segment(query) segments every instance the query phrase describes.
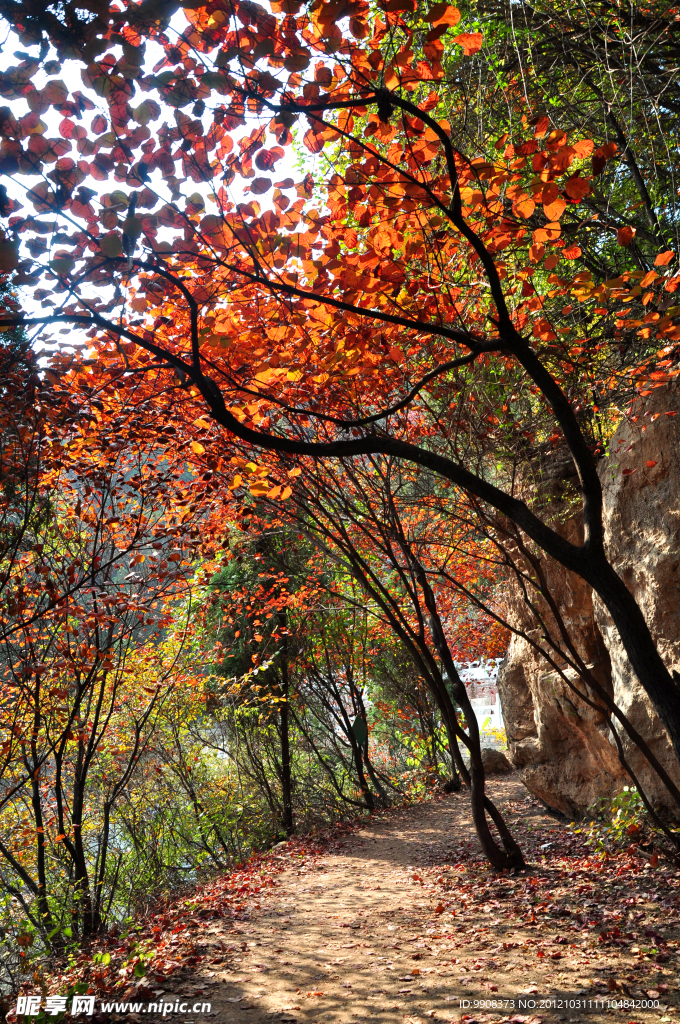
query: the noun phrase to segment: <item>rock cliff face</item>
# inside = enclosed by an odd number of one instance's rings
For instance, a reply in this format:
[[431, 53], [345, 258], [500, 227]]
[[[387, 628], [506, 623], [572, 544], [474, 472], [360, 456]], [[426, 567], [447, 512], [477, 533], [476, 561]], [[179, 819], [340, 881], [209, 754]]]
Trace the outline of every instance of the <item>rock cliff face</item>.
[[[600, 468], [604, 492], [607, 545], [613, 563], [639, 602], [668, 666], [680, 670], [680, 415], [666, 415], [680, 411], [680, 388], [658, 389], [641, 404], [636, 422], [622, 423]], [[620, 765], [611, 734], [602, 717], [577, 696], [525, 639], [514, 637], [499, 673], [498, 686], [511, 759], [526, 786], [547, 805], [570, 816], [582, 815], [602, 797], [611, 798], [630, 781]], [[540, 562], [566, 624], [581, 654], [677, 783], [680, 772], [665, 732], [632, 671], [607, 612], [582, 581], [554, 563]], [[649, 796], [658, 807], [672, 809], [672, 802], [637, 750], [626, 740], [625, 753]], [[570, 463], [556, 460], [541, 484], [547, 496], [559, 505]], [[511, 618], [527, 627], [529, 621], [518, 592], [511, 599]], [[577, 522], [564, 516], [563, 533], [578, 538]]]

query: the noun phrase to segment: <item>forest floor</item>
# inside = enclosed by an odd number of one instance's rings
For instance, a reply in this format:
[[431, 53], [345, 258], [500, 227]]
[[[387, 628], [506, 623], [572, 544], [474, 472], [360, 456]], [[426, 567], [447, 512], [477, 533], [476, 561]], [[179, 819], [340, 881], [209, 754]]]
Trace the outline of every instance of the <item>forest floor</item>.
[[[294, 842], [278, 849], [267, 859], [278, 873], [237, 912], [204, 923], [195, 949], [200, 961], [189, 969], [179, 969], [153, 992], [165, 1002], [209, 1000], [212, 1016], [225, 1024], [375, 1024], [439, 1021], [536, 1023], [550, 1020], [680, 1021], [677, 957], [680, 934], [680, 873], [660, 860], [657, 868], [631, 853], [601, 860], [566, 824], [547, 814], [513, 778], [491, 781], [489, 789], [522, 844], [530, 868], [519, 873], [496, 873], [482, 861], [465, 792], [382, 813], [314, 854]], [[169, 1013], [172, 1021], [208, 1022], [206, 1015]]]

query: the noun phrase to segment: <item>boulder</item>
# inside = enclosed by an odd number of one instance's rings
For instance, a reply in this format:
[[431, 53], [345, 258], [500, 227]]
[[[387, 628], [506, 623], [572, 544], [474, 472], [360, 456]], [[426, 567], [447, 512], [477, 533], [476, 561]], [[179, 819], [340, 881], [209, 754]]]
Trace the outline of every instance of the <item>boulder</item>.
[[[680, 667], [680, 417], [664, 414], [680, 410], [680, 390], [667, 386], [649, 395], [635, 420], [622, 421], [599, 468], [604, 494], [606, 539], [612, 563], [636, 596], [670, 669]], [[498, 687], [511, 761], [527, 788], [550, 807], [574, 817], [582, 816], [602, 799], [610, 800], [630, 781], [620, 763], [611, 733], [602, 716], [577, 696], [527, 639], [514, 636], [499, 672]], [[541, 565], [568, 629], [587, 665], [634, 724], [674, 780], [680, 783], [680, 771], [663, 727], [633, 673], [609, 615], [584, 582], [552, 561], [541, 557]], [[567, 497], [574, 471], [569, 458], [554, 457], [544, 468], [538, 485], [564, 536], [580, 541], [580, 518], [570, 515]], [[625, 753], [650, 798], [659, 809], [678, 814], [670, 797], [634, 746], [622, 736]], [[529, 639], [540, 640], [541, 631], [535, 629], [517, 590], [510, 592], [507, 611], [512, 621], [529, 631]], [[567, 680], [580, 684], [572, 671], [563, 669]]]
[[507, 774], [513, 772], [513, 767], [503, 752], [496, 748], [484, 747], [481, 751], [482, 761], [486, 775], [494, 775]]

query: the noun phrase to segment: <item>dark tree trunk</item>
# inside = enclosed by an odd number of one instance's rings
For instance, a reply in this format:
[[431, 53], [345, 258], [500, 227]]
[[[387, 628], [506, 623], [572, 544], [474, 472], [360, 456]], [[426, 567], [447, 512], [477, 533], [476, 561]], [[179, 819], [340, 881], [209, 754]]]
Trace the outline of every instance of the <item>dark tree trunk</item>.
[[[282, 639], [282, 646], [280, 668], [280, 680], [281, 700], [279, 706], [279, 715], [281, 758], [282, 816], [282, 828], [287, 836], [291, 836], [294, 831], [293, 796], [293, 789], [290, 744], [289, 684], [288, 637], [285, 633]], [[284, 626], [286, 622], [285, 609], [281, 614]]]
[[612, 617], [631, 665], [642, 687], [650, 698], [656, 711], [667, 730], [679, 762], [680, 758], [680, 684], [664, 664], [638, 603], [606, 558], [603, 556], [585, 561], [579, 574], [593, 587]]

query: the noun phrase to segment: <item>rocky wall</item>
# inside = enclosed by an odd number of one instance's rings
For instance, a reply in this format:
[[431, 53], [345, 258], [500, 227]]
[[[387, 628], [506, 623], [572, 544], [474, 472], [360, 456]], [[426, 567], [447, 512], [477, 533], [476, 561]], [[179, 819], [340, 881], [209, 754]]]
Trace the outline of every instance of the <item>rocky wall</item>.
[[[668, 666], [680, 670], [680, 414], [680, 390], [676, 387], [659, 389], [637, 404], [641, 407], [636, 422], [622, 422], [599, 469], [604, 491], [606, 542], [613, 564], [636, 596]], [[510, 758], [528, 789], [552, 808], [571, 816], [583, 816], [601, 797], [611, 798], [630, 782], [618, 760], [611, 733], [598, 714], [583, 702], [525, 639], [513, 637], [498, 676], [499, 695], [508, 738]], [[542, 566], [570, 633], [582, 655], [670, 773], [680, 783], [680, 772], [665, 732], [632, 671], [607, 612], [582, 580], [555, 564], [542, 559]], [[543, 472], [539, 487], [556, 508], [566, 509], [565, 498], [573, 471], [568, 460], [555, 457]], [[637, 750], [626, 739], [625, 752], [652, 801], [661, 808], [672, 809], [672, 802]], [[517, 590], [510, 599], [510, 618], [528, 628], [531, 624]], [[563, 513], [561, 531], [578, 540], [577, 520]]]

